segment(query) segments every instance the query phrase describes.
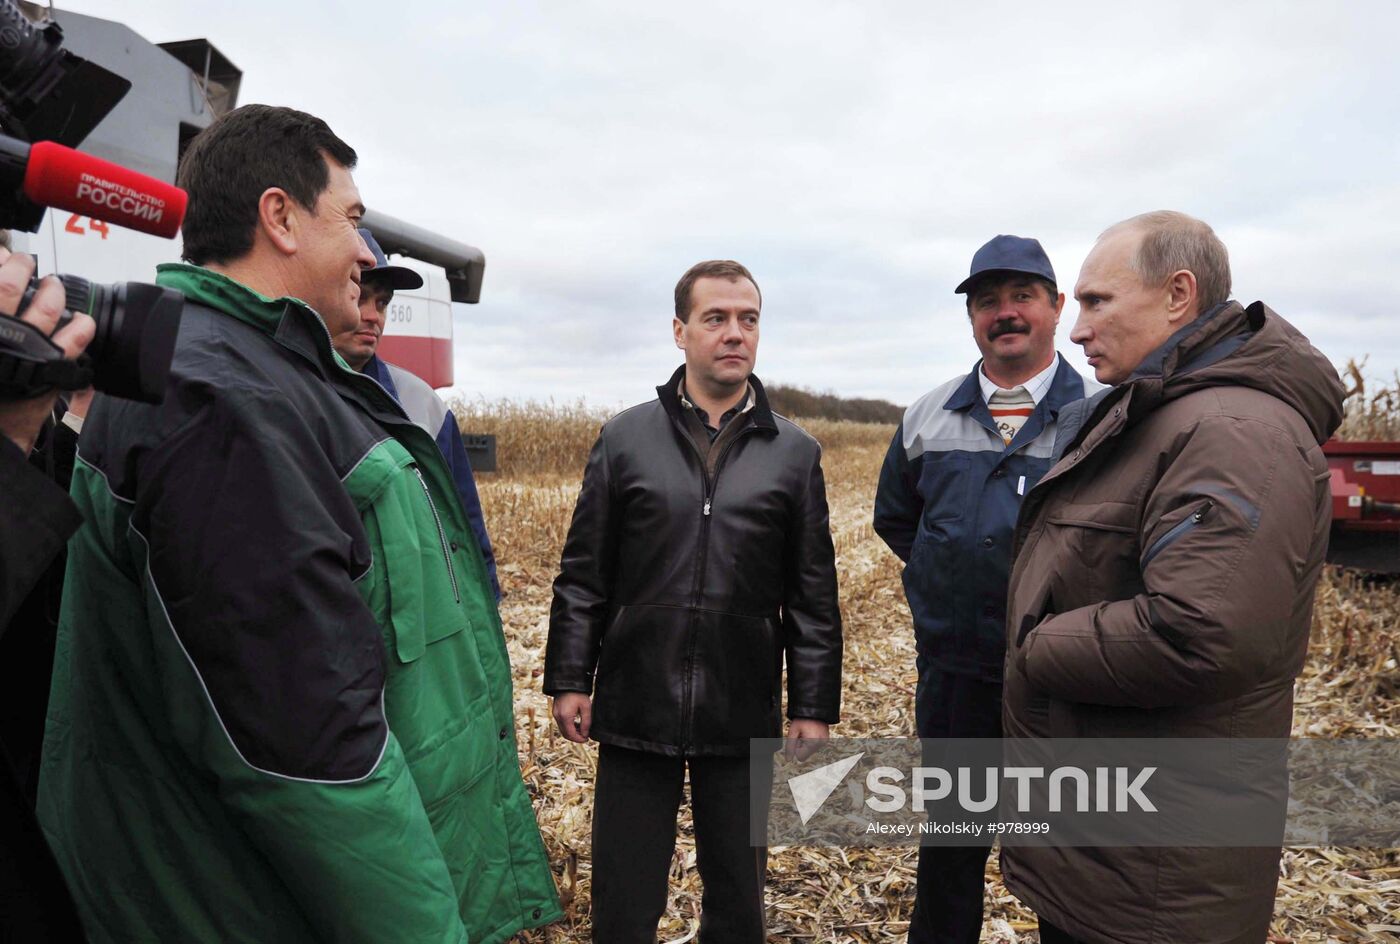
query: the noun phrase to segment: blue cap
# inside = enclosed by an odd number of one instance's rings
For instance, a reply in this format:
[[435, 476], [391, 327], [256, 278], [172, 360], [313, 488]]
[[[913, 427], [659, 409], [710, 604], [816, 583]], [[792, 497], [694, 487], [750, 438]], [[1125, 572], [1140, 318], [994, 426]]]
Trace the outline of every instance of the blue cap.
[[998, 235], [978, 249], [972, 260], [969, 276], [957, 286], [954, 293], [966, 293], [970, 285], [980, 276], [989, 272], [1012, 272], [1028, 274], [1048, 280], [1054, 285], [1057, 281], [1051, 263], [1038, 240], [1010, 235]]
[[359, 235], [363, 238], [375, 259], [375, 267], [362, 270], [361, 279], [372, 278], [386, 282], [393, 290], [420, 288], [423, 284], [422, 276], [408, 267], [390, 265], [385, 254], [368, 228], [358, 228]]

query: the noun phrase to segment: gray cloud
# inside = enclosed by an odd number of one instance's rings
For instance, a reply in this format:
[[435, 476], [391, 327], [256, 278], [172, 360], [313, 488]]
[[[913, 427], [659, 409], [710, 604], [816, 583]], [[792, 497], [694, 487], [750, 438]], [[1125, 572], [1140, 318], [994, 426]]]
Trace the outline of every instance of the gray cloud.
[[[289, 104], [321, 114], [362, 154], [357, 180], [372, 206], [483, 247], [489, 260], [482, 305], [458, 311], [458, 384], [469, 394], [641, 400], [678, 360], [668, 328], [672, 284], [698, 258], [735, 256], [750, 265], [766, 291], [760, 375], [775, 380], [906, 402], [976, 359], [960, 300], [951, 294], [976, 246], [999, 231], [1039, 236], [1068, 289], [1095, 235], [1112, 221], [1159, 206], [1182, 209], [1212, 222], [1231, 248], [1239, 297], [1262, 298], [1293, 320], [1336, 362], [1369, 353], [1371, 372], [1387, 377], [1400, 366], [1400, 334], [1389, 317], [1390, 272], [1400, 247], [1396, 87], [1400, 74], [1391, 46], [1400, 21], [1395, 4], [1201, 3], [807, 4], [486, 3], [467, 6], [246, 2], [229, 18], [197, 2], [111, 0], [86, 11], [123, 20], [152, 41], [206, 35], [246, 71], [242, 98]], [[1060, 328], [1063, 348], [1077, 308], [1071, 300]]]

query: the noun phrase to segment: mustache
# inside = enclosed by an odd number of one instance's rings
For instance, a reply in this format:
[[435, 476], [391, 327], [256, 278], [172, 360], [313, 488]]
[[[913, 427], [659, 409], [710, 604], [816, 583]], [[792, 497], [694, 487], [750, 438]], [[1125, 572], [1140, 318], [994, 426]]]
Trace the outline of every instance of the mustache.
[[1029, 333], [1029, 327], [1021, 322], [1004, 321], [996, 324], [989, 330], [989, 338], [993, 340], [1005, 334], [1018, 333]]

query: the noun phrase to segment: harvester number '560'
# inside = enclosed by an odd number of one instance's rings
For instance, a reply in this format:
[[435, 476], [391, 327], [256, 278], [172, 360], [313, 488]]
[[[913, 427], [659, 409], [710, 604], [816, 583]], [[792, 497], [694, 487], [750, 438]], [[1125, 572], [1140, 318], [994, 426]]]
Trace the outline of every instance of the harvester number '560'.
[[411, 305], [405, 304], [395, 304], [391, 303], [388, 308], [388, 321], [391, 323], [408, 323], [412, 321], [413, 317], [413, 309]]
[[108, 239], [109, 229], [107, 223], [99, 219], [91, 218], [87, 219], [87, 230], [84, 229], [81, 222], [82, 218], [76, 214], [70, 214], [65, 227], [65, 231], [83, 236], [87, 232], [94, 232], [99, 234], [102, 240]]

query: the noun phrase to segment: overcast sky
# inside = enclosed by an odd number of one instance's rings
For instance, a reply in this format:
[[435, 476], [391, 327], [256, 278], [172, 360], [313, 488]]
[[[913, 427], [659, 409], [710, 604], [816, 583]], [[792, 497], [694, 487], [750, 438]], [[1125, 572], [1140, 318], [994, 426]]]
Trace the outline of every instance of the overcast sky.
[[[240, 101], [289, 105], [319, 114], [361, 154], [356, 180], [371, 207], [483, 248], [488, 261], [481, 304], [456, 307], [458, 389], [469, 394], [625, 403], [644, 399], [681, 359], [670, 338], [671, 289], [683, 270], [700, 258], [736, 258], [751, 267], [765, 294], [759, 377], [905, 404], [977, 359], [960, 296], [952, 295], [978, 245], [999, 232], [1039, 237], [1068, 291], [1095, 236], [1110, 223], [1146, 210], [1176, 208], [1211, 222], [1230, 250], [1238, 299], [1262, 299], [1297, 325], [1336, 363], [1369, 354], [1368, 374], [1388, 381], [1400, 365], [1400, 327], [1394, 309], [1400, 241], [1400, 5], [1393, 2], [827, 3], [353, 2], [162, 0], [73, 1], [59, 6], [124, 22], [153, 42], [205, 36], [245, 72]], [[1060, 326], [1060, 348], [1078, 368], [1084, 362], [1067, 338], [1078, 308], [1071, 298]]]

